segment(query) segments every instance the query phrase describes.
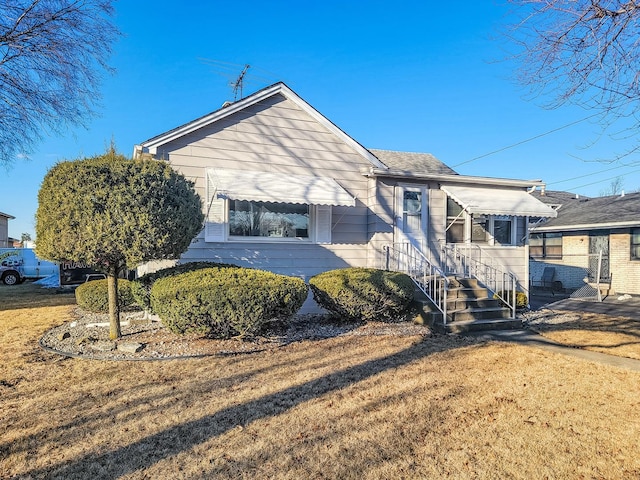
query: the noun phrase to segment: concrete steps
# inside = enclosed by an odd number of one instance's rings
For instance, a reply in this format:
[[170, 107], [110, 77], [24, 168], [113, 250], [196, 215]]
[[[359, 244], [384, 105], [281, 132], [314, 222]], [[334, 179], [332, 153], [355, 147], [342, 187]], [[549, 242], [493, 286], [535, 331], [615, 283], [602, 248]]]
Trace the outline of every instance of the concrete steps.
[[437, 308], [421, 291], [417, 290], [415, 297], [418, 314], [414, 321], [418, 323], [427, 324], [435, 331], [441, 333], [462, 333], [489, 330], [522, 329], [522, 321], [510, 318], [511, 310], [503, 306], [499, 300], [490, 297], [490, 291], [478, 284], [477, 279], [470, 279], [450, 278], [450, 288], [447, 292], [447, 322], [443, 322], [443, 315]]

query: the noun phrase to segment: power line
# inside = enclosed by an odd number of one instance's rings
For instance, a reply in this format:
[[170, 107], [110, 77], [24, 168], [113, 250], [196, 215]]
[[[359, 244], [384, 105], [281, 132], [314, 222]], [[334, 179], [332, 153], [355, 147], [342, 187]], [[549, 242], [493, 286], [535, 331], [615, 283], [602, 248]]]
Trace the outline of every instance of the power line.
[[[552, 182], [547, 183], [547, 187], [549, 185], [554, 185], [560, 183], [564, 183], [570, 181], [595, 175], [616, 169], [629, 167], [632, 165], [621, 165], [614, 167], [587, 174], [563, 180]], [[629, 173], [631, 172], [626, 172]]]
[[[617, 176], [616, 176], [605, 179], [604, 179], [586, 184], [571, 188], [570, 190], [574, 190], [585, 187], [593, 185], [617, 178]], [[628, 172], [626, 173], [628, 174], [640, 172], [640, 168], [639, 169]]]
[[587, 120], [601, 114], [597, 113], [572, 122], [548, 131], [529, 138], [518, 142], [493, 151], [473, 158], [464, 162], [458, 163], [460, 164], [453, 165], [454, 168], [463, 165], [467, 164], [472, 162], [489, 156], [509, 149], [537, 139], [558, 131], [569, 127]]

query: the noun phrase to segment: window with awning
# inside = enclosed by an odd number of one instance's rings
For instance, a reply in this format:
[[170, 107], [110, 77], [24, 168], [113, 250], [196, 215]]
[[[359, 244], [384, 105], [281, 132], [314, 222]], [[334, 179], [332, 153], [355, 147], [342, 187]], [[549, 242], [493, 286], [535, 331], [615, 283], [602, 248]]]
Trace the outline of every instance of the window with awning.
[[205, 241], [214, 242], [237, 239], [258, 238], [283, 241], [300, 240], [312, 241], [316, 243], [331, 243], [331, 215], [333, 206], [355, 206], [355, 199], [336, 181], [327, 177], [323, 177], [265, 172], [254, 172], [215, 168], [207, 170], [207, 221], [205, 229]]

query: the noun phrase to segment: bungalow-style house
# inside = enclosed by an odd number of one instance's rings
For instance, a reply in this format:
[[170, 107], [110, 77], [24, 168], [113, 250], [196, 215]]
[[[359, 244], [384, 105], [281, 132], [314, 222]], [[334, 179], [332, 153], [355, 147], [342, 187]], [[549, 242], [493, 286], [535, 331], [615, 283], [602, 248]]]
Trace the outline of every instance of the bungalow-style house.
[[409, 272], [446, 315], [448, 275], [476, 277], [493, 291], [528, 290], [529, 270], [527, 239], [528, 217], [555, 217], [555, 211], [529, 194], [527, 190], [542, 186], [542, 182], [465, 176], [459, 175], [430, 154], [367, 149], [341, 130], [283, 83], [277, 83], [202, 117], [134, 146], [134, 157], [150, 157], [164, 160], [193, 181], [202, 199], [207, 223], [180, 261], [210, 260], [259, 268], [306, 279], [323, 271], [351, 266], [400, 269]]
[[640, 294], [640, 193], [625, 194], [595, 198], [581, 197], [566, 192], [543, 191], [533, 193], [539, 199], [556, 209], [557, 217], [530, 224], [530, 275], [535, 286], [545, 268], [554, 272], [553, 280], [557, 286], [575, 292], [574, 296], [596, 296], [597, 291], [612, 294]]
[[8, 221], [15, 218], [14, 216], [1, 212], [0, 213], [0, 248], [12, 247], [13, 245], [9, 243], [8, 228]]

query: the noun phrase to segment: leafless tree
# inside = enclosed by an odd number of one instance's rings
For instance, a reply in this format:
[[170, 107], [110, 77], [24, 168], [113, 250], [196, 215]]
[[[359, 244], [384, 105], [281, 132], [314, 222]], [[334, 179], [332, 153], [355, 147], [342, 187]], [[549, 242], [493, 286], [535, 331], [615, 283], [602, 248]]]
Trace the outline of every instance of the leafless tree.
[[19, 156], [32, 152], [35, 145], [45, 134], [62, 132], [66, 127], [85, 125], [96, 112], [102, 73], [111, 70], [107, 63], [112, 44], [119, 34], [112, 21], [113, 9], [111, 0], [0, 0], [0, 164], [9, 165]]
[[618, 121], [633, 130], [625, 130], [626, 134], [635, 135], [639, 123], [640, 101], [640, 1], [626, 0], [509, 0], [517, 16], [509, 35], [520, 48], [517, 54], [522, 66], [519, 76], [520, 81], [534, 92], [549, 100], [546, 106], [555, 107], [568, 103], [576, 104], [598, 113], [605, 129]]
[[605, 196], [618, 195], [623, 192], [624, 180], [623, 176], [618, 176], [610, 182], [608, 188], [601, 190], [599, 196]]

